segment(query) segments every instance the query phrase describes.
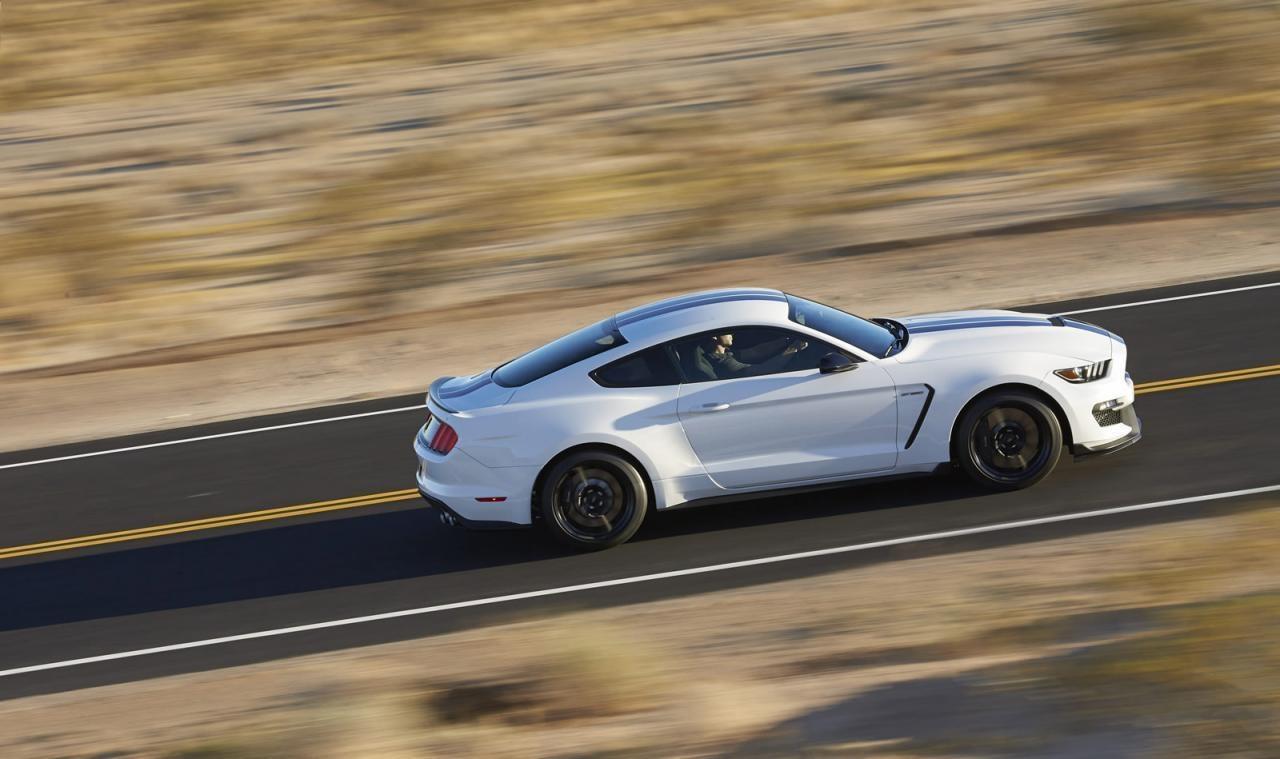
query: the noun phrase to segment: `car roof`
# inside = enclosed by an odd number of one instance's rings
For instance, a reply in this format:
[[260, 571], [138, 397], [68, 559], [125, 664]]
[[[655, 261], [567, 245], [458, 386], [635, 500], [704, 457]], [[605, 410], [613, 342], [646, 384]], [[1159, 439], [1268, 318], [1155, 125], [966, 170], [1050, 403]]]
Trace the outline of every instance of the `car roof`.
[[782, 292], [772, 289], [738, 287], [703, 291], [661, 300], [619, 313], [614, 317], [615, 325], [630, 343], [649, 343], [717, 327], [751, 323], [782, 324], [787, 321], [788, 305], [787, 298]]

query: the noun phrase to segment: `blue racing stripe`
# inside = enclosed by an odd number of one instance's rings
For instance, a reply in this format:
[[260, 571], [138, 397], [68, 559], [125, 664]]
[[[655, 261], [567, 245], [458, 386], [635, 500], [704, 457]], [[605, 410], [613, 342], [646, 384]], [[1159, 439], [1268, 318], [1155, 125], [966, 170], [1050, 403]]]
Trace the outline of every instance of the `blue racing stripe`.
[[929, 324], [922, 326], [907, 325], [909, 334], [920, 334], [932, 332], [968, 329], [1003, 327], [1049, 327], [1054, 325], [1047, 320], [1041, 319], [1037, 320], [993, 318], [989, 319], [948, 322]]
[[1023, 321], [1031, 323], [1043, 323], [1047, 320], [1043, 317], [1015, 314], [1008, 315], [976, 315], [941, 317], [908, 317], [902, 321], [909, 326], [914, 325], [922, 327], [936, 326], [960, 323], [983, 322], [996, 320], [1005, 321]]

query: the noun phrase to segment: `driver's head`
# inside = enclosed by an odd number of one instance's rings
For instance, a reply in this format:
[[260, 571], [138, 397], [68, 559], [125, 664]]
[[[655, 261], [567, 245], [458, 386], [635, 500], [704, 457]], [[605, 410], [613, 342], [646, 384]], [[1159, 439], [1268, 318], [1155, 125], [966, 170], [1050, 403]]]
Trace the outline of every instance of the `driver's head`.
[[713, 336], [713, 344], [725, 347], [727, 348], [732, 346], [733, 342], [733, 335], [729, 333]]

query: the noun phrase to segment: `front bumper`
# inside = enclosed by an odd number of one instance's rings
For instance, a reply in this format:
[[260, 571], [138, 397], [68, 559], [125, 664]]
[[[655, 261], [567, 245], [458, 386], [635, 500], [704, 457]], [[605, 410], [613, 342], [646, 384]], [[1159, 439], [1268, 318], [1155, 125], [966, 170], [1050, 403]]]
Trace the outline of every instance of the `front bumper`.
[[1072, 452], [1076, 460], [1106, 455], [1122, 450], [1138, 442], [1141, 438], [1141, 422], [1132, 403], [1120, 410], [1121, 422], [1129, 428], [1129, 432], [1121, 437], [1100, 443], [1084, 444], [1076, 444], [1072, 446]]
[[1134, 407], [1135, 391], [1132, 380], [1124, 369], [1123, 356], [1118, 355], [1113, 360], [1112, 375], [1102, 380], [1078, 384], [1070, 384], [1050, 373], [1045, 379], [1045, 390], [1058, 399], [1069, 426], [1072, 453], [1077, 456], [1087, 456], [1113, 452], [1133, 444], [1140, 438], [1141, 426]]

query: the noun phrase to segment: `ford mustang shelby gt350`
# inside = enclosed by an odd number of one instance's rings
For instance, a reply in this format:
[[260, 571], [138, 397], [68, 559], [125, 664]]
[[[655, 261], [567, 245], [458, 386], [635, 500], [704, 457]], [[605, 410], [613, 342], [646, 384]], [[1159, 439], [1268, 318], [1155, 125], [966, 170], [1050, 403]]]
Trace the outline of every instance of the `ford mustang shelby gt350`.
[[775, 290], [742, 288], [695, 293], [627, 310], [553, 341], [502, 365], [469, 377], [441, 377], [431, 385], [427, 399], [429, 418], [415, 439], [418, 490], [447, 523], [479, 528], [544, 525], [557, 539], [588, 550], [616, 545], [632, 537], [650, 510], [842, 484], [849, 481], [957, 468], [984, 487], [1003, 491], [1028, 487], [1050, 475], [1065, 447], [1077, 456], [1110, 453], [1138, 441], [1140, 433], [1124, 340], [1102, 328], [1070, 318], [994, 310], [934, 314], [901, 319], [868, 319]]

